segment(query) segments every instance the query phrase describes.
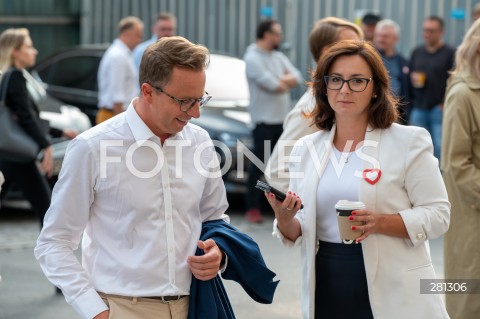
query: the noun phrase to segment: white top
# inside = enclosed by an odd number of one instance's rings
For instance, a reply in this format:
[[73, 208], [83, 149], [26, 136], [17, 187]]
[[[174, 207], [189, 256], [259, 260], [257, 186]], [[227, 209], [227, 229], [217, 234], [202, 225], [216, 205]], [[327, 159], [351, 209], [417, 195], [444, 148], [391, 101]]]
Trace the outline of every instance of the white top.
[[[339, 231], [335, 206], [339, 200], [359, 201], [359, 189], [361, 177], [361, 173], [355, 176], [355, 172], [361, 172], [362, 168], [362, 161], [355, 152], [343, 153], [333, 147], [334, 152], [330, 153], [330, 159], [318, 184], [316, 205], [317, 219], [317, 239], [323, 241], [335, 243], [342, 243]], [[348, 157], [348, 163], [344, 162]]]
[[115, 39], [111, 45], [104, 54], [100, 62], [97, 76], [98, 78], [98, 107], [112, 109], [115, 103], [121, 103], [126, 107], [134, 97], [139, 96], [139, 86], [138, 71], [134, 64], [130, 49], [119, 39]]
[[[129, 296], [160, 296], [189, 294], [192, 274], [187, 264], [187, 257], [195, 253], [203, 222], [208, 220], [229, 219], [224, 213], [228, 207], [225, 188], [220, 173], [218, 160], [211, 140], [205, 130], [190, 123], [179, 133], [167, 139], [162, 147], [159, 139], [143, 122], [131, 103], [127, 111], [81, 134], [69, 144], [59, 179], [54, 188], [51, 205], [46, 215], [43, 229], [38, 239], [35, 255], [48, 279], [62, 290], [66, 299], [83, 318], [91, 318], [108, 308], [96, 292]], [[83, 233], [81, 266], [73, 252], [78, 248]], [[213, 173], [206, 173], [206, 167], [213, 167]]]

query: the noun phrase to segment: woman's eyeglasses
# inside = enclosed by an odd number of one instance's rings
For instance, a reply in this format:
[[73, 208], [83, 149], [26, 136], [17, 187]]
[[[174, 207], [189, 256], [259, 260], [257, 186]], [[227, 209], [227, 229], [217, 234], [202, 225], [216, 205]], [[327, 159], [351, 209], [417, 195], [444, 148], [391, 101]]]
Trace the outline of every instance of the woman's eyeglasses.
[[356, 92], [360, 92], [364, 91], [367, 87], [370, 81], [372, 81], [372, 78], [352, 78], [348, 80], [345, 80], [340, 77], [336, 76], [324, 76], [324, 80], [328, 89], [333, 90], [341, 90], [345, 82], [348, 86], [350, 90]]

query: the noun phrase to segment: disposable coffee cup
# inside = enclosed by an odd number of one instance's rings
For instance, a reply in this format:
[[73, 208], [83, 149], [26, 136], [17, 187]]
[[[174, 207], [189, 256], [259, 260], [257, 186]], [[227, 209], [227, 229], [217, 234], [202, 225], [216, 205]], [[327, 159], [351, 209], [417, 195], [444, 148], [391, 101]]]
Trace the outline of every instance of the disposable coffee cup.
[[363, 233], [359, 230], [352, 230], [351, 227], [354, 226], [362, 226], [363, 222], [348, 220], [351, 215], [352, 211], [365, 209], [366, 207], [363, 202], [359, 202], [344, 200], [339, 200], [335, 206], [340, 236], [342, 240], [354, 240], [359, 237]]

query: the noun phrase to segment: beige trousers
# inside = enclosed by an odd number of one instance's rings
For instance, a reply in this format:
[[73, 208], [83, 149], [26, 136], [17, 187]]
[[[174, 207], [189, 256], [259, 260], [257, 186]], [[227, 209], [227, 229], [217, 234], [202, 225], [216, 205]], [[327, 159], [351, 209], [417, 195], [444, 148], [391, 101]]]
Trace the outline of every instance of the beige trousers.
[[110, 309], [109, 319], [186, 319], [188, 315], [189, 303], [189, 295], [178, 300], [164, 302], [160, 300], [145, 298], [128, 297], [104, 294], [100, 293], [101, 297]]

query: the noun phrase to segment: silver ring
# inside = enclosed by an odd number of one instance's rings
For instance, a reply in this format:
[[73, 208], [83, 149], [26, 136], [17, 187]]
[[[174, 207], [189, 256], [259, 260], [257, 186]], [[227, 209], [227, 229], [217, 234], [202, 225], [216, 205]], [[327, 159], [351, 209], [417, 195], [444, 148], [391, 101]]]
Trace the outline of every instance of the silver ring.
[[287, 207], [286, 209], [290, 211], [293, 209]]

